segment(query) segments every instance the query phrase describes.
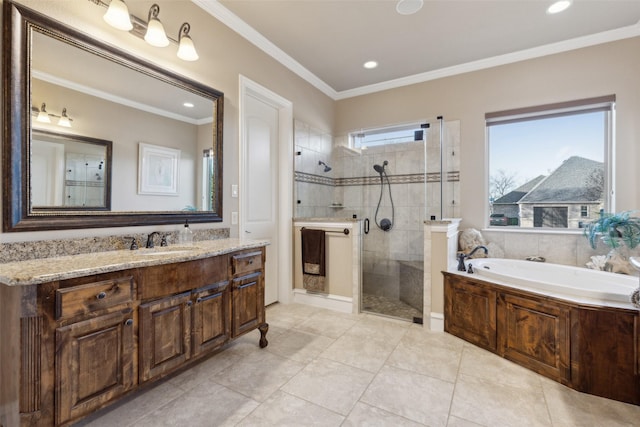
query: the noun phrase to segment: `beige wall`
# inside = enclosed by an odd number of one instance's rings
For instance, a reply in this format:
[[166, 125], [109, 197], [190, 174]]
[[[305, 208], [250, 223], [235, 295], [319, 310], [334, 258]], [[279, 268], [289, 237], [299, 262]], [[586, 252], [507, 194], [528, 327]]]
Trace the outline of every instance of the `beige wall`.
[[334, 136], [338, 137], [357, 129], [403, 122], [441, 115], [447, 120], [461, 120], [461, 214], [463, 221], [461, 228], [471, 227], [483, 228], [487, 210], [485, 206], [485, 137], [484, 116], [486, 112], [613, 94], [617, 97], [615, 158], [617, 199], [616, 210], [640, 209], [638, 165], [640, 161], [640, 152], [637, 147], [640, 139], [640, 38], [629, 39], [446, 78], [340, 101], [336, 103]]
[[[51, 1], [47, 0], [19, 0], [23, 4], [147, 60], [215, 88], [225, 93], [224, 131], [223, 222], [213, 227], [231, 227], [231, 235], [237, 235], [237, 226], [230, 225], [230, 211], [238, 211], [238, 199], [230, 198], [230, 185], [238, 183], [238, 136], [239, 74], [244, 75], [293, 102], [294, 117], [312, 126], [339, 136], [356, 129], [421, 119], [442, 115], [448, 120], [461, 120], [461, 199], [462, 227], [483, 227], [485, 212], [484, 112], [611, 94], [617, 95], [617, 145], [616, 149], [617, 175], [617, 210], [640, 209], [639, 178], [637, 170], [640, 154], [636, 147], [640, 136], [640, 93], [638, 81], [640, 74], [640, 38], [635, 38], [423, 83], [335, 102], [189, 1], [160, 1], [160, 17], [166, 28], [175, 38], [181, 22], [187, 21], [192, 25], [191, 33], [201, 58], [193, 64], [176, 59], [174, 45], [163, 49], [153, 48], [129, 34], [112, 29], [102, 21], [103, 9], [86, 0]], [[61, 236], [61, 232], [0, 233], [0, 242], [44, 239]], [[64, 236], [72, 237], [131, 232], [129, 228], [65, 231]], [[128, 3], [131, 13], [145, 18], [152, 1], [134, 1]], [[133, 229], [145, 232], [144, 226]]]
[[[225, 94], [224, 112], [223, 181], [223, 223], [215, 223], [212, 227], [229, 227], [233, 236], [238, 234], [237, 227], [230, 224], [231, 211], [238, 211], [238, 199], [230, 197], [231, 184], [238, 184], [238, 131], [239, 79], [240, 73], [292, 102], [294, 116], [315, 127], [322, 129], [333, 129], [333, 113], [334, 101], [287, 69], [250, 43], [189, 1], [157, 1], [161, 9], [159, 16], [168, 32], [176, 39], [180, 25], [187, 20], [191, 25], [191, 34], [201, 59], [195, 62], [185, 62], [176, 58], [176, 45], [161, 49], [149, 46], [141, 40], [127, 33], [113, 29], [103, 22], [102, 16], [106, 10], [86, 0], [51, 1], [47, 0], [22, 0], [18, 2], [147, 60], [221, 91]], [[69, 237], [116, 234], [147, 230], [143, 227], [76, 230], [61, 232], [0, 233], [0, 242], [36, 240], [65, 236]], [[145, 19], [153, 1], [135, 1], [127, 3], [131, 13]], [[153, 229], [174, 230], [176, 226], [153, 227]], [[194, 228], [205, 227], [195, 223]]]

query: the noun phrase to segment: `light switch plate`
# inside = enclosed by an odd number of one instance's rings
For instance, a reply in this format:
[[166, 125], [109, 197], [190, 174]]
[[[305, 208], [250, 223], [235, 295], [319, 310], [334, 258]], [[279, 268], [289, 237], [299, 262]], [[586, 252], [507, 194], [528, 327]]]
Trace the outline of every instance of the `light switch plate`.
[[238, 212], [232, 212], [231, 215], [231, 224], [233, 225], [237, 225], [238, 223]]
[[237, 184], [233, 184], [232, 186], [231, 184], [231, 197], [233, 198], [237, 198], [238, 196], [238, 186]]

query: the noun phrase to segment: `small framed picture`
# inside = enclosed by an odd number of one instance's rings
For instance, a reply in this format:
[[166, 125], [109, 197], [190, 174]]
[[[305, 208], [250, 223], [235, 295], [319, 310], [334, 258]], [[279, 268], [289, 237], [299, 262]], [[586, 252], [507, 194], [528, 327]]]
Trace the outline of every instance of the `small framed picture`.
[[178, 170], [180, 159], [180, 150], [143, 143], [139, 143], [138, 194], [149, 195], [163, 195], [178, 196]]

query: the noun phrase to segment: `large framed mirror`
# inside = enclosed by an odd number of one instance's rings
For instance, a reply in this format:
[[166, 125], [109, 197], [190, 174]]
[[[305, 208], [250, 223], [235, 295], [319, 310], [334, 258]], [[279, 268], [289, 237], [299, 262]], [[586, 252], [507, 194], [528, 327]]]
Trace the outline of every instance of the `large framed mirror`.
[[[4, 86], [3, 185], [3, 232], [183, 223], [187, 218], [191, 223], [222, 222], [222, 151], [223, 93], [142, 60], [21, 5], [5, 0], [3, 7], [3, 82]], [[78, 194], [67, 206], [59, 200], [61, 193], [42, 194], [65, 179], [56, 172], [42, 177], [42, 137], [49, 138], [111, 142], [105, 150], [105, 167], [109, 167], [107, 192], [94, 191], [91, 201]]]

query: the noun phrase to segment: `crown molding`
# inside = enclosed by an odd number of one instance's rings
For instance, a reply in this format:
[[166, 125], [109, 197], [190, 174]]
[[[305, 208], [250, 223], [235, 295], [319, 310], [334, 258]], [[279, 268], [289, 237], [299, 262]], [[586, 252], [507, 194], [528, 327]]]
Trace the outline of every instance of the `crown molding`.
[[336, 100], [338, 95], [336, 91], [290, 56], [283, 51], [253, 28], [246, 23], [216, 0], [191, 0], [195, 4], [215, 18], [233, 30], [260, 49], [329, 97]]
[[633, 25], [524, 50], [440, 69], [338, 92], [267, 39], [216, 0], [191, 0], [201, 8], [259, 48], [326, 95], [334, 100], [340, 100], [364, 95], [466, 73], [536, 58], [601, 44], [634, 37], [640, 36], [640, 22]]

